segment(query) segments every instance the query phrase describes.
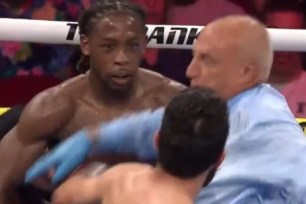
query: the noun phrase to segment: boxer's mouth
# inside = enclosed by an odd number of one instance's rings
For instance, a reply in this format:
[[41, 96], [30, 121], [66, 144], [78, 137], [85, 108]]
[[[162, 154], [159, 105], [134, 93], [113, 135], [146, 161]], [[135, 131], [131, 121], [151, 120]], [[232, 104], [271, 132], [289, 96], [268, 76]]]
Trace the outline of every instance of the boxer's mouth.
[[127, 83], [131, 80], [131, 75], [129, 73], [125, 72], [121, 72], [121, 73], [112, 74], [111, 77], [114, 82], [119, 85], [123, 85]]

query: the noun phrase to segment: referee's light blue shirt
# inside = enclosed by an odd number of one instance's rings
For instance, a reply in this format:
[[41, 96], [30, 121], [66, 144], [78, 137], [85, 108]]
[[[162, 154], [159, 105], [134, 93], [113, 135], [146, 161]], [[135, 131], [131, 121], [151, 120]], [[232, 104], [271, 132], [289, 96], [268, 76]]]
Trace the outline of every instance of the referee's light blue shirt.
[[[230, 115], [230, 131], [225, 150], [226, 156], [224, 161], [218, 170], [212, 182], [206, 187], [201, 190], [197, 200], [197, 204], [297, 204], [306, 203], [306, 140], [303, 132], [290, 111], [283, 96], [267, 84], [263, 84], [246, 91], [231, 99], [228, 103]], [[145, 112], [117, 120], [103, 127], [102, 134], [104, 139], [118, 136], [121, 140], [109, 145], [109, 151], [112, 152], [122, 153], [127, 152], [136, 154], [143, 159], [152, 159], [156, 158], [156, 152], [153, 146], [153, 135], [160, 127], [164, 109], [161, 108], [154, 112]]]

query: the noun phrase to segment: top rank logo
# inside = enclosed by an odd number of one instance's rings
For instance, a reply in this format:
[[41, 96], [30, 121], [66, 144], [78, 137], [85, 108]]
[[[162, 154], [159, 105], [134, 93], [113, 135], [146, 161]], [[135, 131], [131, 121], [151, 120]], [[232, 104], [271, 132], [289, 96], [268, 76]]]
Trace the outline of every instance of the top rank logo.
[[[164, 26], [156, 26], [150, 33], [147, 26], [147, 35], [149, 43], [153, 40], [155, 40], [156, 44], [164, 44], [169, 45], [173, 44], [182, 45], [184, 44], [188, 45], [192, 45], [195, 39], [196, 39], [200, 32], [200, 28], [196, 27], [185, 27], [171, 26], [170, 28], [170, 32], [165, 32], [166, 27]], [[177, 41], [175, 42], [174, 43], [174, 38], [178, 35]]]
[[[197, 37], [201, 31], [201, 27], [195, 27], [187, 26], [189, 27], [171, 26], [152, 26], [153, 30], [148, 28], [150, 27], [146, 26], [146, 34], [148, 38], [149, 43], [153, 43], [155, 40], [154, 44], [167, 45], [175, 44], [180, 45], [192, 45], [194, 41]], [[78, 24], [76, 23], [66, 23], [69, 28], [68, 33], [66, 37], [66, 40], [73, 41], [75, 37], [75, 35], [78, 29]], [[178, 36], [177, 38], [175, 37]], [[174, 40], [177, 39], [176, 41]]]

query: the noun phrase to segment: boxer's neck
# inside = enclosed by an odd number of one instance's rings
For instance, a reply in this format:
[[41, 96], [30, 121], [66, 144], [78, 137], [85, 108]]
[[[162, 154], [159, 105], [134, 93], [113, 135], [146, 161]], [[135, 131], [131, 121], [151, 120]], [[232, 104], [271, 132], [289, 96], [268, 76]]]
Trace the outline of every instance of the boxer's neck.
[[194, 199], [198, 194], [203, 185], [204, 181], [205, 181], [208, 174], [207, 171], [201, 174], [196, 177], [188, 179], [184, 179], [171, 175], [164, 170], [160, 165], [157, 165], [154, 170], [155, 176], [156, 174], [156, 179], [161, 181], [165, 183], [165, 184], [169, 184], [173, 186], [181, 191], [185, 192], [191, 199]]
[[96, 100], [97, 102], [101, 102], [108, 105], [112, 106], [113, 105], [120, 105], [124, 106], [130, 102], [134, 97], [137, 93], [138, 81], [139, 80], [135, 79], [135, 83], [133, 83], [130, 89], [123, 92], [116, 92], [107, 88], [103, 82], [99, 79], [88, 72], [87, 75], [91, 92]]

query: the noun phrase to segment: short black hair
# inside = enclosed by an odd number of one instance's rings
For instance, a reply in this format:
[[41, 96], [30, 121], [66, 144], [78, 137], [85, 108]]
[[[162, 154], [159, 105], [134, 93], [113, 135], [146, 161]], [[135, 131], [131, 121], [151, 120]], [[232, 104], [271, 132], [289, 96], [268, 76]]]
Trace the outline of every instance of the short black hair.
[[[97, 20], [101, 19], [110, 14], [120, 14], [118, 13], [137, 16], [142, 23], [144, 31], [145, 33], [146, 27], [146, 14], [143, 8], [136, 4], [130, 2], [126, 0], [104, 0], [102, 1], [98, 1], [96, 5], [83, 12], [78, 21], [79, 29], [79, 35], [88, 35], [93, 29], [97, 22]], [[77, 70], [82, 73], [86, 72], [90, 67], [89, 60], [88, 56], [82, 55], [77, 65]]]
[[160, 131], [160, 136], [158, 142], [159, 151], [158, 154], [158, 162], [165, 171], [174, 176], [185, 179], [196, 177], [205, 171], [215, 163], [216, 163], [223, 153], [224, 148], [229, 130], [228, 113], [226, 102], [217, 96], [215, 92], [209, 89], [197, 88], [187, 88], [171, 100], [165, 110]]

